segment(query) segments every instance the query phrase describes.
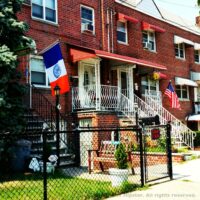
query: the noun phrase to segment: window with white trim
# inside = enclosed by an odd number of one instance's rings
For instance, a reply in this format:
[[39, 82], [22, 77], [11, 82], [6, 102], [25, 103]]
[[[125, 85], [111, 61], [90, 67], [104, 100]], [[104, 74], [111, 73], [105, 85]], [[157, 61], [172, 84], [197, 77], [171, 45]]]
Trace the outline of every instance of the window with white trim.
[[195, 49], [194, 54], [195, 63], [200, 63], [200, 50], [196, 50]]
[[189, 98], [189, 90], [188, 86], [184, 85], [176, 85], [176, 93], [179, 99], [186, 100], [190, 99]]
[[158, 91], [158, 86], [159, 82], [156, 80], [149, 79], [147, 76], [143, 76], [141, 79], [142, 95], [145, 95], [145, 91], [148, 90], [152, 95], [156, 95]]
[[175, 44], [175, 54], [176, 58], [186, 59], [185, 58], [185, 47], [184, 43], [178, 43], [180, 44]]
[[142, 39], [143, 47], [144, 49], [148, 49], [150, 51], [156, 51], [156, 45], [155, 36], [155, 32], [151, 31], [143, 31], [142, 34]]
[[43, 59], [38, 57], [33, 57], [35, 58], [31, 58], [30, 63], [30, 74], [31, 84], [34, 84], [35, 86], [48, 87], [49, 87], [49, 82], [47, 74], [45, 70], [45, 65], [44, 67]]
[[83, 6], [82, 4], [81, 9], [81, 32], [88, 31], [93, 33], [94, 34], [94, 9], [89, 7]]
[[118, 21], [117, 24], [117, 41], [120, 43], [128, 44], [126, 43], [128, 43], [127, 28], [127, 23], [125, 22]]
[[57, 23], [57, 0], [32, 0], [32, 17], [35, 18], [50, 22]]

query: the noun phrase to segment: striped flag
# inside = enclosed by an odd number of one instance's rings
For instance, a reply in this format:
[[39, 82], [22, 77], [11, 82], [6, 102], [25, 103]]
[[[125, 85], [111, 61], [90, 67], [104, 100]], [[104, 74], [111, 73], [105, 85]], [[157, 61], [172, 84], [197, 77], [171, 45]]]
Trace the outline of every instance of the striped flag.
[[49, 49], [42, 53], [43, 54], [44, 62], [46, 67], [46, 71], [48, 75], [52, 92], [53, 97], [54, 95], [54, 89], [56, 85], [60, 87], [60, 94], [62, 94], [69, 91], [70, 90], [68, 77], [66, 69], [62, 55], [59, 43], [57, 43]]
[[177, 95], [175, 91], [174, 90], [173, 86], [172, 85], [170, 81], [167, 88], [168, 89], [166, 89], [164, 94], [168, 96], [170, 100], [171, 106], [173, 108], [181, 109], [180, 106], [179, 100]]

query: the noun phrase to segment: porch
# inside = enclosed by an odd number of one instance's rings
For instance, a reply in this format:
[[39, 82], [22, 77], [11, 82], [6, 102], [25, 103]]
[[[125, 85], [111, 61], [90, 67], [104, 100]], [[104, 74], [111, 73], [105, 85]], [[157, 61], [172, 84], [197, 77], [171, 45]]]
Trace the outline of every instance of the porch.
[[[91, 110], [100, 111], [121, 111], [124, 109], [131, 111], [135, 111], [142, 100], [135, 94], [134, 90], [122, 89], [121, 88], [117, 86], [105, 85], [87, 85], [83, 87], [73, 87], [72, 90], [72, 110], [73, 112], [78, 111], [87, 111], [85, 110], [93, 111]], [[160, 91], [156, 92], [156, 91], [145, 90], [144, 100], [148, 101], [148, 97], [153, 100], [157, 102], [162, 104], [162, 95]]]
[[[162, 103], [162, 96], [160, 90], [159, 81], [162, 77], [159, 71], [166, 70], [166, 67], [156, 63], [152, 63], [148, 61], [135, 58], [97, 50], [89, 50], [82, 48], [76, 49], [78, 48], [71, 47], [69, 51], [72, 63], [75, 71], [72, 77], [72, 111], [89, 110], [105, 111], [114, 110], [118, 111], [120, 106], [122, 105], [127, 108], [126, 101], [129, 105], [138, 103], [138, 98], [147, 101], [146, 97], [150, 97], [161, 105]], [[153, 75], [157, 72], [156, 76]]]

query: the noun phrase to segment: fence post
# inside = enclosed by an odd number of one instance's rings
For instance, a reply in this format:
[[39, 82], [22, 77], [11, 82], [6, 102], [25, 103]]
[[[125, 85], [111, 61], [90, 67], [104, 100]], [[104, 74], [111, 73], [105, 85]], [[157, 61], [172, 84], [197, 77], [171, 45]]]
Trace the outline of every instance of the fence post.
[[143, 151], [143, 140], [142, 129], [140, 128], [138, 128], [139, 134], [140, 148], [140, 164], [141, 178], [141, 186], [144, 186], [144, 158], [143, 155], [144, 157], [143, 153], [144, 149]]
[[47, 172], [46, 170], [47, 166], [46, 168], [47, 164], [46, 162], [47, 152], [47, 148], [46, 150], [47, 144], [47, 135], [46, 135], [47, 133], [45, 129], [42, 133], [43, 141], [43, 199], [46, 200], [47, 200]]
[[57, 167], [61, 166], [60, 165], [60, 123], [59, 108], [59, 104], [60, 106], [59, 101], [59, 94], [57, 94], [56, 97], [56, 108], [55, 106], [56, 111], [55, 109], [56, 115], [56, 154], [58, 158], [57, 161]]
[[76, 127], [74, 131], [73, 129], [73, 135], [74, 133], [73, 137], [74, 141], [73, 139], [74, 142], [75, 150], [75, 164], [76, 166], [80, 166], [80, 133], [82, 132], [80, 132], [78, 127]]
[[168, 165], [168, 170], [170, 179], [172, 180], [173, 178], [172, 161], [172, 157], [171, 142], [171, 126], [170, 122], [168, 122], [167, 127], [167, 149]]

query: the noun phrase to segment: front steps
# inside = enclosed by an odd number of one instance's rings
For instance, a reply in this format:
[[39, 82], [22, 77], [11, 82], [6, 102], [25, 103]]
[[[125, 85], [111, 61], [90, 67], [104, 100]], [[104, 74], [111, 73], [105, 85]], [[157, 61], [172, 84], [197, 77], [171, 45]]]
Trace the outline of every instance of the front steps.
[[[24, 117], [27, 123], [25, 131], [28, 138], [31, 142], [32, 143], [31, 148], [31, 155], [30, 155], [32, 158], [35, 157], [39, 160], [42, 160], [43, 150], [43, 142], [42, 133], [46, 128], [47, 130], [47, 142], [46, 140], [47, 146], [47, 152], [51, 155], [56, 155], [56, 135], [54, 132], [53, 135], [50, 131], [48, 134], [48, 129], [51, 130], [55, 131], [55, 129], [52, 125], [52, 124], [49, 125], [40, 118], [40, 116], [35, 113], [33, 109], [29, 109], [31, 110], [28, 110]], [[71, 153], [68, 152], [68, 148], [67, 145], [60, 145], [60, 167], [66, 167], [75, 164], [74, 161], [75, 155]]]

